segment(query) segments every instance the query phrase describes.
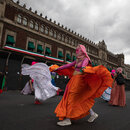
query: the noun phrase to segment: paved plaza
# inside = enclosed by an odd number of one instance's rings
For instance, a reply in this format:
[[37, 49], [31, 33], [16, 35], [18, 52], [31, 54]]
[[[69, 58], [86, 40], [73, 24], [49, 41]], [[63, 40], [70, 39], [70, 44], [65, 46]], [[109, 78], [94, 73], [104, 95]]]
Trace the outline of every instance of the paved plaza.
[[62, 96], [56, 96], [45, 101], [43, 104], [39, 105], [34, 105], [34, 96], [32, 95], [21, 95], [19, 91], [9, 91], [2, 93], [0, 96], [0, 130], [130, 130], [130, 91], [126, 91], [126, 95], [127, 99], [126, 100], [127, 106], [123, 108], [121, 107], [115, 107], [111, 106], [101, 98], [97, 99], [95, 104], [93, 108], [93, 110], [99, 114], [99, 118], [92, 123], [88, 123], [87, 120], [89, 116], [79, 120], [73, 121], [71, 126], [62, 127], [55, 125], [58, 120], [55, 115], [54, 112], [55, 109], [60, 100], [61, 100]]

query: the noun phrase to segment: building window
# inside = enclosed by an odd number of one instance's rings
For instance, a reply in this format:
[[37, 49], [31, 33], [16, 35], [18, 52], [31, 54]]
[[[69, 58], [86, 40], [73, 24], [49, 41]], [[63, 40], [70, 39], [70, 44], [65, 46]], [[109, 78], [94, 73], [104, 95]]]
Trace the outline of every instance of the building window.
[[24, 17], [23, 20], [23, 25], [27, 26], [28, 20], [27, 22], [27, 18]]
[[74, 46], [74, 40], [72, 40], [72, 46]]
[[58, 34], [58, 40], [61, 40], [61, 34]]
[[97, 55], [96, 52], [95, 48], [93, 51], [92, 49], [92, 54]]
[[17, 20], [18, 23], [22, 23], [22, 16], [20, 15], [18, 15]]
[[88, 53], [88, 47], [89, 46], [85, 45], [86, 50]]
[[38, 23], [35, 23], [35, 30], [37, 30], [38, 32], [39, 27]]
[[71, 57], [69, 53], [67, 53], [66, 56], [66, 61], [71, 61]]
[[58, 32], [54, 31], [54, 38], [57, 38], [57, 33]]
[[50, 30], [49, 34], [52, 38], [53, 36], [53, 30]]
[[45, 55], [51, 56], [49, 55], [51, 55], [51, 51], [49, 47], [46, 47]]
[[69, 44], [71, 44], [72, 40], [73, 39], [69, 38]]
[[30, 41], [28, 43], [28, 50], [33, 51], [35, 48], [34, 43]]
[[43, 53], [43, 46], [38, 44], [37, 47], [37, 52], [39, 53]]
[[89, 53], [92, 53], [92, 50], [89, 46]]
[[34, 29], [32, 28], [34, 28], [34, 23], [31, 19], [30, 24], [30, 28]]
[[89, 46], [87, 46], [87, 52], [89, 52]]
[[41, 26], [40, 30], [43, 34], [45, 29], [44, 25], [41, 25]]
[[63, 34], [62, 36], [62, 40], [64, 43], [65, 39], [65, 36]]
[[13, 46], [15, 42], [14, 37], [10, 35], [7, 35], [6, 42], [7, 45], [9, 45]]
[[77, 48], [78, 44], [78, 41], [76, 39], [75, 41], [75, 45]]
[[45, 34], [47, 34], [48, 36], [49, 32], [49, 28], [47, 27], [45, 27]]
[[67, 38], [66, 36], [65, 41], [67, 44], [69, 40], [68, 41], [68, 37]]
[[63, 54], [62, 50], [61, 52], [60, 50], [58, 53], [58, 58], [61, 59], [64, 57]]
[[79, 40], [78, 42], [77, 40], [77, 47], [80, 43]]

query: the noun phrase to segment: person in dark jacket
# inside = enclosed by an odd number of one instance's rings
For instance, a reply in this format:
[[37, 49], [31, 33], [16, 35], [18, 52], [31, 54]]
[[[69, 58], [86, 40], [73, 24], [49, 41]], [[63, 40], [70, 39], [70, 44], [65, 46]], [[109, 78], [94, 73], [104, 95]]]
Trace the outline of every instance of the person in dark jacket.
[[126, 104], [126, 100], [125, 87], [125, 77], [122, 73], [122, 69], [120, 66], [118, 69], [117, 67], [115, 78], [114, 76], [113, 88], [112, 86], [111, 97], [109, 103], [111, 105], [118, 106], [122, 106], [123, 108]]

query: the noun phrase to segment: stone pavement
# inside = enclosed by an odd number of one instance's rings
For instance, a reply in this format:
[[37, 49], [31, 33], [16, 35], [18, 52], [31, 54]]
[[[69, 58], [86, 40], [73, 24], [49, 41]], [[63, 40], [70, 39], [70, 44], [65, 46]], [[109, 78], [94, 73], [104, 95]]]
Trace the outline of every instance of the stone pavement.
[[56, 96], [45, 101], [43, 104], [39, 105], [34, 105], [34, 96], [32, 95], [21, 95], [19, 91], [9, 91], [2, 93], [0, 96], [0, 130], [130, 130], [130, 91], [126, 91], [126, 95], [127, 99], [126, 100], [127, 106], [123, 108], [121, 107], [115, 107], [111, 106], [101, 98], [97, 99], [95, 104], [93, 108], [93, 110], [99, 114], [99, 117], [92, 123], [88, 123], [87, 120], [89, 116], [79, 120], [73, 121], [71, 126], [61, 127], [56, 125], [57, 120], [59, 119], [55, 117], [54, 111], [57, 105], [62, 97], [60, 96]]

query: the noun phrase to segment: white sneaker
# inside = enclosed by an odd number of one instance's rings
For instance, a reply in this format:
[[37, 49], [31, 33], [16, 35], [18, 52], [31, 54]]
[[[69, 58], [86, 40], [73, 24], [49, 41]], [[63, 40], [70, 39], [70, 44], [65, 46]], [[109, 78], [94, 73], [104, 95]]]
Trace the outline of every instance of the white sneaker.
[[98, 119], [98, 114], [96, 113], [93, 114], [95, 115], [91, 115], [91, 116], [88, 120], [88, 122], [93, 122], [97, 117]]
[[57, 125], [62, 126], [66, 126], [71, 125], [71, 123], [70, 119], [65, 119], [62, 121], [57, 122]]

